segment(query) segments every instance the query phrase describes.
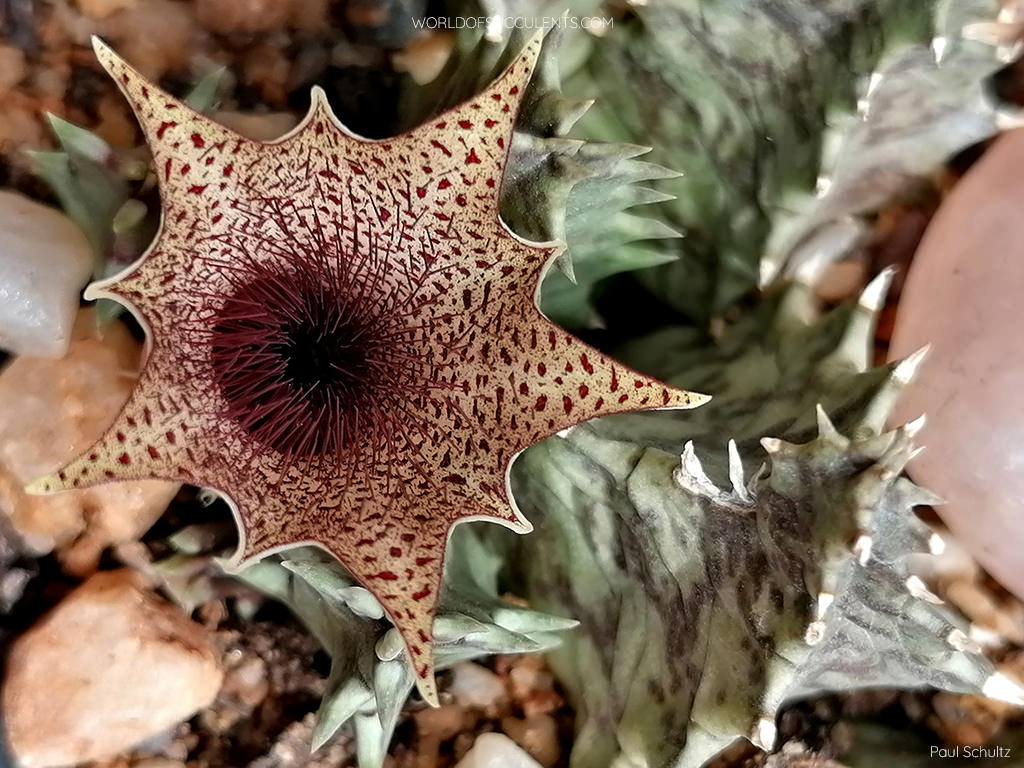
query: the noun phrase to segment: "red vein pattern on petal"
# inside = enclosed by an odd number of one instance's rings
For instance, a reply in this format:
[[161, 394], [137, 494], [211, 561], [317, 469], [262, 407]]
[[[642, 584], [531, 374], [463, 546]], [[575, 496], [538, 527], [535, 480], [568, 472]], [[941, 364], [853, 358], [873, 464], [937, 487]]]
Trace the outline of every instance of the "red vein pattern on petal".
[[270, 144], [242, 139], [150, 84], [100, 42], [96, 53], [131, 103], [153, 150], [163, 206], [162, 230], [146, 255], [124, 273], [90, 289], [90, 295], [118, 298], [138, 314], [152, 343], [143, 374], [123, 414], [89, 453], [32, 487], [40, 493], [126, 478], [168, 477], [218, 489], [231, 501], [241, 532], [240, 562], [307, 542], [328, 549], [378, 598], [406, 642], [422, 695], [434, 702], [432, 634], [448, 533], [457, 522], [486, 518], [522, 532], [531, 530], [508, 493], [507, 473], [515, 454], [542, 438], [594, 416], [645, 409], [695, 407], [707, 398], [662, 384], [616, 363], [547, 320], [536, 307], [536, 288], [559, 246], [525, 242], [510, 232], [498, 218], [498, 199], [519, 104], [531, 76], [541, 42], [538, 36], [484, 92], [407, 134], [383, 141], [364, 140], [341, 126], [318, 88], [307, 118], [289, 134]]

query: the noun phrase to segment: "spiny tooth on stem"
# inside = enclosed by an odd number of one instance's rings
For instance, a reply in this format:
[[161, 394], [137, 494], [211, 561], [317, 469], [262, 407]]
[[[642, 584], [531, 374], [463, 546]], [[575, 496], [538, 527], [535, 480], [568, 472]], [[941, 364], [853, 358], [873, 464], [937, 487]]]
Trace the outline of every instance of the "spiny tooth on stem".
[[818, 402], [815, 407], [818, 433], [818, 437], [827, 443], [835, 444], [845, 440], [836, 428], [822, 405]]
[[746, 503], [753, 502], [746, 486], [743, 466], [737, 445], [734, 439], [729, 439], [728, 444], [729, 475], [732, 487], [735, 494], [740, 500]]
[[982, 692], [984, 696], [1020, 706], [1024, 706], [1024, 687], [1019, 683], [1000, 671], [988, 677], [983, 686]]
[[904, 385], [911, 381], [930, 350], [930, 344], [926, 344], [897, 364], [892, 373], [892, 378], [897, 384]]
[[883, 307], [896, 270], [892, 267], [887, 267], [880, 272], [864, 289], [858, 299], [858, 304], [873, 313], [878, 312]]

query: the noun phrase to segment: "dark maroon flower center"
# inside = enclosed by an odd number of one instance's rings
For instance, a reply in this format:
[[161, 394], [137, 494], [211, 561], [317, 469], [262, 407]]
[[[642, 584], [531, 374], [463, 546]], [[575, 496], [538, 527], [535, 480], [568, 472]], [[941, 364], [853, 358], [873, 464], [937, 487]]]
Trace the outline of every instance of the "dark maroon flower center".
[[217, 313], [211, 336], [211, 357], [215, 378], [227, 406], [227, 415], [254, 439], [292, 459], [325, 456], [341, 457], [361, 435], [381, 428], [380, 410], [387, 407], [388, 392], [407, 378], [408, 366], [403, 363], [400, 341], [380, 305], [363, 295], [351, 295], [328, 276], [283, 269], [278, 273], [261, 269], [258, 274], [242, 274]]

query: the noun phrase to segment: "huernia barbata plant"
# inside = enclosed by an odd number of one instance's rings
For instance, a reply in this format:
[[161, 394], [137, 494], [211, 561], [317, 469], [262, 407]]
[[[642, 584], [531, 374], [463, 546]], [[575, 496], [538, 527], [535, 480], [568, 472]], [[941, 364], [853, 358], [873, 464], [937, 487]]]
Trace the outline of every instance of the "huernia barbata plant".
[[[332, 664], [311, 745], [315, 750], [332, 737], [340, 726], [350, 723], [355, 733], [357, 761], [360, 768], [378, 768], [382, 765], [406, 700], [414, 684], [415, 675], [403, 652], [403, 643], [396, 629], [385, 619], [383, 608], [368, 590], [360, 586], [329, 555], [312, 548], [300, 548], [267, 558], [239, 572], [240, 579], [289, 606], [331, 656]], [[564, 631], [576, 626], [576, 622], [510, 603], [499, 598], [498, 572], [506, 563], [500, 552], [471, 526], [459, 526], [453, 531], [446, 553], [444, 579], [434, 625], [435, 665], [439, 670], [465, 660], [500, 653], [538, 652], [556, 647]]]
[[[998, 0], [796, 0], [708, 4], [694, 0], [655, 0], [635, 4], [599, 37], [574, 35], [565, 86], [578, 96], [600, 96], [577, 126], [576, 134], [585, 138], [643, 143], [654, 147], [651, 159], [683, 173], [657, 186], [671, 197], [652, 206], [658, 219], [685, 235], [682, 240], [651, 240], [643, 245], [649, 259], [660, 253], [665, 264], [636, 275], [650, 292], [700, 324], [718, 315], [755, 287], [795, 268], [825, 248], [834, 259], [850, 253], [863, 239], [866, 228], [860, 220], [895, 197], [911, 193], [952, 154], [997, 132], [1002, 125], [1020, 123], [1017, 110], [1000, 104], [987, 78], [1018, 54], [1014, 38], [1020, 5]], [[527, 16], [549, 3], [489, 0], [509, 9], [527, 7]], [[573, 10], [580, 15], [600, 14], [598, 2], [579, 0]]]
[[489, 519], [522, 533], [530, 530], [508, 491], [508, 470], [517, 454], [542, 438], [594, 416], [633, 410], [693, 407], [707, 398], [663, 385], [606, 357], [545, 318], [535, 303], [540, 280], [560, 246], [527, 242], [511, 233], [498, 216], [499, 199], [517, 115], [542, 44], [539, 35], [527, 44], [494, 82], [476, 96], [393, 140], [369, 141], [353, 135], [338, 122], [318, 88], [308, 115], [291, 133], [272, 143], [252, 142], [209, 120], [152, 84], [97, 40], [95, 53], [130, 101], [152, 150], [163, 207], [161, 231], [141, 261], [116, 277], [87, 288], [87, 298], [112, 298], [130, 307], [147, 330], [148, 355], [136, 387], [116, 422], [86, 454], [31, 486], [33, 491], [48, 492], [125, 479], [168, 478], [219, 490], [228, 498], [240, 527], [237, 565], [307, 543], [327, 549], [376, 598], [404, 640], [421, 695], [436, 704], [432, 640], [447, 537], [454, 523]]
[[[887, 432], [888, 410], [922, 356], [888, 368], [869, 369], [873, 322], [891, 276], [884, 274], [856, 301], [818, 319], [808, 284], [781, 285], [754, 309], [732, 310], [733, 319], [712, 339], [702, 325], [664, 328], [615, 352], [641, 370], [714, 394], [712, 402], [688, 415], [617, 416], [583, 425], [532, 448], [515, 468], [513, 490], [542, 535], [512, 543], [521, 589], [537, 608], [577, 617], [582, 623], [550, 657], [579, 712], [573, 768], [633, 766], [696, 768], [739, 737], [770, 750], [779, 708], [787, 699], [864, 687], [938, 687], [1021, 702], [1021, 687], [993, 669], [970, 640], [970, 628], [926, 589], [909, 567], [913, 554], [939, 551], [944, 543], [913, 515], [913, 506], [937, 501], [900, 475], [914, 451], [915, 424]], [[937, 15], [942, 45], [928, 45], [936, 3], [902, 5], [855, 2], [785, 4], [799, 21], [789, 25], [776, 4], [746, 3], [739, 7], [667, 1], [638, 5], [636, 15], [595, 42], [586, 66], [610, 98], [582, 124], [592, 137], [627, 139], [655, 135], [659, 159], [688, 173], [667, 185], [680, 196], [660, 206], [690, 241], [655, 243], [682, 260], [644, 277], [647, 287], [692, 317], [708, 318], [788, 263], [804, 282], [854, 245], [863, 227], [848, 216], [869, 214], [921, 179], [951, 153], [996, 131], [1001, 113], [984, 82], [1012, 49], [977, 41], [980, 2]], [[758, 147], [763, 140], [797, 141], [791, 123], [805, 121], [814, 136], [826, 132], [821, 110], [792, 110], [794, 99], [821, 106], [845, 92], [854, 111], [858, 70], [866, 76], [857, 119], [837, 123], [845, 153], [820, 155], [820, 146]], [[786, 208], [802, 184], [812, 188], [820, 168], [822, 188], [809, 205]], [[906, 23], [917, 30], [909, 45], [895, 46], [884, 26]], [[868, 77], [885, 46], [856, 47], [856, 39], [888, 39], [884, 69]], [[829, 66], [807, 67], [806, 50], [827, 49]], [[758, 34], [767, 40], [809, 37], [808, 44], [755, 45]], [[835, 60], [849, 54], [859, 65], [843, 70]]]
[[667, 328], [631, 343], [617, 353], [671, 381], [682, 378], [715, 393], [715, 399], [686, 419], [617, 416], [580, 426], [529, 450], [515, 467], [513, 489], [540, 534], [522, 542], [509, 542], [523, 592], [537, 609], [578, 617], [581, 623], [550, 656], [554, 670], [569, 691], [579, 716], [573, 767], [638, 766], [696, 768], [741, 737], [770, 750], [775, 740], [775, 718], [784, 702], [816, 694], [868, 687], [933, 687], [1021, 701], [1021, 688], [995, 670], [969, 638], [970, 628], [938, 599], [910, 569], [911, 555], [940, 551], [944, 542], [913, 514], [913, 506], [937, 501], [900, 474], [915, 450], [916, 423], [887, 432], [887, 413], [922, 356], [881, 368], [868, 368], [875, 316], [891, 275], [885, 273], [856, 301], [816, 318], [811, 288], [798, 282], [773, 296], [729, 329], [713, 347], [688, 328]]
[[[917, 362], [869, 370], [868, 344], [887, 276], [857, 301], [816, 319], [807, 285], [781, 286], [712, 341], [702, 326], [666, 328], [617, 352], [639, 370], [717, 395], [716, 401], [681, 418], [669, 413], [614, 417], [573, 428], [526, 451], [514, 468], [512, 491], [544, 535], [506, 538], [460, 527], [451, 538], [434, 626], [436, 665], [483, 653], [548, 648], [574, 616], [582, 623], [552, 661], [577, 706], [579, 735], [571, 761], [574, 768], [698, 766], [737, 737], [771, 748], [775, 713], [786, 699], [865, 686], [932, 686], [1016, 699], [1021, 691], [977, 654], [966, 627], [908, 570], [909, 555], [943, 545], [912, 514], [913, 505], [935, 501], [899, 475], [913, 450], [913, 425], [887, 433], [885, 413]], [[904, 6], [855, 0], [787, 4], [799, 24], [785, 24], [762, 3], [700, 8], [708, 29], [730, 65], [709, 67], [707, 49], [673, 42], [690, 4], [660, 0], [638, 9], [645, 21], [619, 22], [605, 39], [587, 41], [595, 51], [571, 82], [586, 85], [597, 72], [606, 107], [583, 122], [589, 136], [658, 143], [659, 159], [688, 173], [673, 184], [677, 201], [634, 184], [674, 174], [636, 159], [637, 146], [567, 140], [566, 134], [588, 105], [562, 98], [554, 58], [547, 46], [519, 111], [501, 184], [501, 219], [522, 238], [566, 240], [568, 253], [546, 279], [541, 296], [546, 313], [573, 327], [596, 323], [590, 292], [596, 281], [616, 273], [683, 258], [649, 286], [692, 317], [707, 319], [784, 263], [799, 263], [806, 236], [834, 226], [839, 216], [869, 212], [964, 142], [996, 129], [996, 109], [989, 99], [941, 101], [946, 79], [975, 94], [1006, 51], [966, 37], [963, 23], [943, 14], [945, 70], [930, 80], [937, 58], [928, 44], [937, 5], [929, 0]], [[313, 549], [274, 554], [242, 572], [242, 577], [290, 605], [332, 655], [332, 672], [314, 739], [319, 745], [347, 720], [354, 722], [361, 768], [380, 766], [403, 700], [417, 678], [385, 613], [387, 605], [338, 564]], [[413, 92], [404, 111], [410, 126], [483, 91], [521, 46], [461, 50], [436, 84]], [[906, 151], [929, 127], [898, 107], [900, 89], [923, 83], [924, 113], [962, 127], [917, 156]], [[854, 110], [861, 75], [864, 99], [875, 101], [855, 123], [836, 121], [848, 154], [821, 156], [826, 107], [839, 100]], [[496, 570], [504, 562], [536, 610], [514, 609], [497, 599]], [[855, 154], [899, 163], [896, 178], [833, 173], [839, 159], [857, 170]], [[822, 169], [833, 181], [831, 200], [786, 208]], [[837, 257], [852, 242], [839, 233], [815, 244], [817, 261]], [[662, 221], [632, 217], [622, 210], [661, 201]], [[762, 140], [804, 135], [815, 139], [772, 151]], [[785, 33], [789, 53], [751, 42]], [[895, 62], [888, 84], [870, 74], [882, 59]], [[804, 67], [810, 49], [828, 52], [829, 66]], [[777, 233], [764, 268], [757, 268], [770, 231]], [[672, 227], [688, 230], [688, 241], [671, 243]], [[764, 74], [751, 92], [751, 72]], [[932, 59], [915, 55], [922, 43]]]

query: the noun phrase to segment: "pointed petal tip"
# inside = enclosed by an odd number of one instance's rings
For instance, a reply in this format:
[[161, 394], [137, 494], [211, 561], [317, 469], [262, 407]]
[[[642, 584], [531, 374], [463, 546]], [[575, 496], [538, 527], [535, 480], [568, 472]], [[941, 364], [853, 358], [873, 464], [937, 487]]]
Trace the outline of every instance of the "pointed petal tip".
[[533, 524], [520, 514], [513, 513], [506, 517], [502, 517], [496, 520], [491, 517], [491, 522], [498, 522], [505, 527], [520, 535], [528, 534], [533, 532], [534, 528]]
[[426, 703], [433, 708], [440, 708], [440, 702], [432, 666], [428, 666], [417, 675], [415, 683], [417, 690]]
[[83, 298], [88, 301], [94, 301], [103, 298], [107, 297], [102, 295], [102, 291], [99, 286], [101, 284], [97, 282], [90, 282], [85, 288], [83, 292]]
[[113, 52], [109, 45], [107, 45], [99, 35], [93, 34], [90, 38], [91, 44], [95, 54], [99, 56], [106, 54], [112, 54]]
[[329, 108], [329, 101], [326, 92], [322, 86], [318, 85], [312, 85], [310, 92], [311, 109], [313, 107]]
[[24, 486], [24, 491], [30, 495], [47, 495], [65, 490], [63, 480], [62, 482], [57, 474], [50, 474], [35, 479], [31, 481]]
[[91, 36], [91, 41], [94, 54], [102, 67], [111, 77], [115, 77], [112, 67], [119, 63], [124, 63], [112, 47], [105, 42], [100, 36], [95, 34]]
[[672, 395], [669, 404], [665, 406], [665, 409], [678, 410], [695, 408], [707, 403], [713, 399], [711, 395], [695, 392], [683, 390], [676, 390]]

